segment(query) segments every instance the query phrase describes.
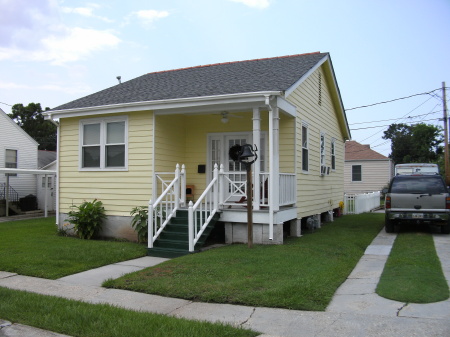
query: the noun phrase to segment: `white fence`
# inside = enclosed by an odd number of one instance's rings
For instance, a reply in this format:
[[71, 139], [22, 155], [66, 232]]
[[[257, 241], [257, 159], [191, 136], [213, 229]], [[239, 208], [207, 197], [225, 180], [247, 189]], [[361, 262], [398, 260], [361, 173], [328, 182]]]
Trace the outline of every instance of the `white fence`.
[[344, 214], [358, 214], [370, 211], [380, 206], [380, 191], [375, 192], [360, 194], [344, 194]]

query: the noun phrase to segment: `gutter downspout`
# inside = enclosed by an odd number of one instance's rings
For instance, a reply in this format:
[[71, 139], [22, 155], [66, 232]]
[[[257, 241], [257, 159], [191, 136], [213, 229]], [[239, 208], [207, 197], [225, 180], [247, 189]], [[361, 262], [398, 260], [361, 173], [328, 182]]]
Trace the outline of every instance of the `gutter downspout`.
[[47, 120], [48, 120], [54, 124], [57, 128], [57, 149], [56, 154], [57, 152], [56, 163], [56, 179], [55, 183], [56, 183], [55, 189], [56, 193], [56, 225], [59, 226], [59, 198], [60, 194], [59, 185], [59, 171], [60, 163], [59, 159], [60, 151], [60, 123], [52, 119], [52, 114], [49, 114]]
[[274, 197], [272, 192], [274, 188], [275, 183], [274, 178], [274, 170], [273, 172], [274, 164], [274, 160], [273, 129], [273, 109], [270, 103], [270, 96], [266, 94], [265, 99], [265, 105], [267, 106], [269, 113], [269, 166], [270, 170], [269, 181], [269, 234], [269, 240], [273, 240], [273, 235], [274, 213]]

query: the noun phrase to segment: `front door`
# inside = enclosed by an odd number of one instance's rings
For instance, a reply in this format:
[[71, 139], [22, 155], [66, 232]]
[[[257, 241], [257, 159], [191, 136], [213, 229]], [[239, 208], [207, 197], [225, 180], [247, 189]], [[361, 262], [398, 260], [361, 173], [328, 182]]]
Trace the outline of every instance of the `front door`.
[[246, 174], [245, 167], [242, 163], [236, 162], [229, 158], [229, 149], [235, 144], [243, 145], [247, 143], [252, 145], [252, 135], [251, 131], [246, 133], [230, 133], [210, 135], [209, 140], [208, 180], [209, 182], [212, 178], [212, 172], [216, 163], [219, 167], [223, 163], [224, 171], [228, 173], [228, 177], [226, 187], [224, 193], [224, 198], [225, 202], [236, 202], [246, 195], [245, 187], [246, 185]]

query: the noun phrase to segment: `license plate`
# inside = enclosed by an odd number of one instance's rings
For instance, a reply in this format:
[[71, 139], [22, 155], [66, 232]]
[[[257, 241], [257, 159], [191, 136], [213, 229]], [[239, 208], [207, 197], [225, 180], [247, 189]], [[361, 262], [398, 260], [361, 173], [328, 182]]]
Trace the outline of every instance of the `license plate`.
[[424, 217], [423, 213], [413, 213], [412, 216], [413, 219], [422, 219]]

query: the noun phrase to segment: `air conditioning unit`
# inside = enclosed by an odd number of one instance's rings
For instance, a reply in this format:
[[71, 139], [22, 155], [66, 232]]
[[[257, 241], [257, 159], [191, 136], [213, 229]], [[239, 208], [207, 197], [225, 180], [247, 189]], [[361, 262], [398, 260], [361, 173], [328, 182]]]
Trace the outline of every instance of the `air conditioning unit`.
[[326, 175], [327, 169], [327, 167], [325, 166], [321, 166], [321, 176], [322, 176]]

